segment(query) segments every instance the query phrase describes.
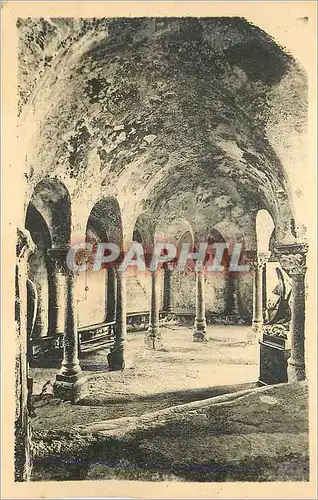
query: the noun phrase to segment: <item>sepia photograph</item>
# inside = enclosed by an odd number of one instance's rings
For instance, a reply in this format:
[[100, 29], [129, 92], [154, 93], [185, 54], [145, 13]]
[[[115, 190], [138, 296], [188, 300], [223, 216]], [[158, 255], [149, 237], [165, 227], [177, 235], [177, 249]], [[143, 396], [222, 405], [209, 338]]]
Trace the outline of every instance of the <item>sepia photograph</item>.
[[7, 2], [3, 10], [3, 113], [2, 334], [2, 451], [7, 485], [4, 498], [56, 498], [76, 496], [177, 497], [282, 498], [302, 498], [315, 498], [316, 394], [316, 146], [314, 130], [316, 121], [316, 6], [314, 2], [152, 2], [47, 2]]

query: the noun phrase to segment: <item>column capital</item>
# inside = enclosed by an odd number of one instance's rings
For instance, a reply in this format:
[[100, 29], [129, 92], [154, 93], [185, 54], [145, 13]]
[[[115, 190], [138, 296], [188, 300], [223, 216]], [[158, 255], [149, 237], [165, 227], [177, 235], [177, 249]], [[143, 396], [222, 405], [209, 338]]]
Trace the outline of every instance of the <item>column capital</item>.
[[35, 251], [36, 247], [33, 241], [29, 232], [25, 229], [17, 228], [17, 235], [16, 252], [16, 256], [19, 258], [24, 258], [22, 257], [28, 258], [30, 254], [31, 254]]
[[57, 271], [59, 271], [63, 273], [63, 274], [70, 273], [72, 269], [68, 269], [66, 260], [68, 252], [70, 248], [68, 247], [54, 247], [56, 248], [51, 248], [47, 250], [47, 254], [53, 263]]
[[57, 271], [59, 271], [66, 275], [73, 276], [78, 275], [77, 267], [89, 261], [91, 254], [90, 250], [80, 249], [76, 252], [76, 265], [74, 268], [67, 266], [67, 255], [71, 247], [54, 247], [47, 250], [47, 254], [53, 263]]
[[257, 270], [261, 270], [269, 259], [270, 255], [270, 252], [263, 252], [259, 253], [255, 250], [247, 250], [245, 253], [246, 256], [251, 269], [255, 271]]
[[304, 275], [307, 269], [306, 264], [306, 254], [308, 250], [308, 244], [295, 244], [285, 245], [275, 244], [275, 251], [279, 258], [280, 263], [282, 267], [286, 272], [289, 276]]

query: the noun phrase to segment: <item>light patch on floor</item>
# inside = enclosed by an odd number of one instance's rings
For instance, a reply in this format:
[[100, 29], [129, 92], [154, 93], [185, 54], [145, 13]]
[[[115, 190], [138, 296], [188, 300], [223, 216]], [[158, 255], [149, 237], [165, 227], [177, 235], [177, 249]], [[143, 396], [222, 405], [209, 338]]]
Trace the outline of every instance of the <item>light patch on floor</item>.
[[274, 405], [278, 403], [277, 399], [271, 396], [263, 395], [265, 396], [260, 396], [260, 400], [261, 402], [266, 403], [270, 405]]

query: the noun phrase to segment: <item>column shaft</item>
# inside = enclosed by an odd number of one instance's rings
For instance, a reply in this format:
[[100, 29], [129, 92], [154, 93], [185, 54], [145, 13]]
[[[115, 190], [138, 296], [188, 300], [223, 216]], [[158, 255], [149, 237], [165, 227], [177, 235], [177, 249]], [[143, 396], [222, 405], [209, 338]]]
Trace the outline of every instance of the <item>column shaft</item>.
[[262, 283], [262, 267], [260, 264], [256, 264], [254, 269], [253, 284], [253, 312], [252, 327], [254, 331], [258, 333], [262, 329], [263, 321], [263, 307], [262, 290], [263, 292]]
[[117, 280], [115, 268], [109, 267], [106, 274], [107, 278], [106, 293], [107, 298], [106, 299], [105, 316], [105, 320], [108, 322], [116, 320], [116, 315], [117, 293]]
[[288, 361], [288, 367], [287, 371], [288, 377], [288, 382], [292, 382], [305, 380], [306, 376], [305, 363], [305, 286], [306, 260], [306, 254], [308, 250], [308, 244], [296, 244], [284, 245], [276, 244], [276, 249], [280, 257], [280, 262], [282, 267], [292, 279], [291, 312], [291, 317], [289, 334], [289, 338], [291, 351], [291, 355]]
[[167, 267], [165, 267], [164, 270], [164, 281], [163, 302], [163, 310], [168, 313], [171, 313], [173, 309], [172, 290], [172, 272], [174, 272]]
[[123, 370], [125, 366], [124, 351], [127, 331], [126, 320], [127, 315], [126, 278], [123, 272], [116, 270], [116, 276], [117, 296], [116, 315], [115, 338], [114, 344], [108, 356], [109, 369], [114, 370]]
[[234, 276], [231, 272], [228, 272], [227, 281], [228, 294], [227, 307], [227, 311], [228, 315], [232, 317], [237, 318], [239, 317], [238, 292], [238, 277]]
[[74, 298], [74, 278], [69, 272], [66, 277], [66, 307], [65, 316], [64, 339], [64, 348], [62, 366], [60, 374], [65, 377], [73, 377], [81, 372], [78, 356], [78, 343], [77, 320], [76, 302]]
[[196, 314], [194, 328], [193, 341], [198, 342], [206, 341], [206, 329], [205, 306], [205, 279], [201, 272], [196, 272]]
[[154, 271], [156, 272], [151, 272], [151, 295], [150, 314], [149, 327], [145, 337], [145, 344], [147, 348], [151, 349], [155, 349], [162, 346], [161, 333], [159, 327], [159, 313], [160, 305], [159, 307], [158, 286], [158, 271]]
[[262, 271], [262, 303], [263, 317], [263, 321], [266, 321], [267, 319], [267, 268], [265, 264]]
[[60, 268], [52, 263], [50, 272], [49, 289], [49, 335], [56, 336], [64, 332], [65, 318], [65, 306], [64, 306], [66, 298], [65, 299], [65, 295], [66, 285], [65, 276]]
[[292, 289], [291, 312], [290, 335], [291, 356], [288, 361], [288, 381], [291, 382], [306, 379], [305, 366], [305, 344], [304, 342], [305, 338], [304, 334], [305, 310], [305, 290], [304, 275], [301, 274], [292, 276]]
[[[57, 318], [59, 314], [59, 308], [63, 309], [62, 313], [64, 318], [63, 358], [60, 373], [56, 375], [56, 380], [53, 386], [54, 395], [60, 399], [75, 402], [80, 399], [83, 389], [82, 387], [84, 380], [78, 358], [78, 345], [77, 314], [74, 282], [75, 278], [74, 272], [67, 268], [66, 259], [68, 248], [57, 248], [48, 250], [48, 254], [55, 264], [55, 277], [63, 278], [63, 282], [60, 278], [60, 287], [58, 292], [63, 294], [65, 298], [64, 302], [58, 301], [54, 302]], [[63, 289], [60, 288], [64, 285]]]

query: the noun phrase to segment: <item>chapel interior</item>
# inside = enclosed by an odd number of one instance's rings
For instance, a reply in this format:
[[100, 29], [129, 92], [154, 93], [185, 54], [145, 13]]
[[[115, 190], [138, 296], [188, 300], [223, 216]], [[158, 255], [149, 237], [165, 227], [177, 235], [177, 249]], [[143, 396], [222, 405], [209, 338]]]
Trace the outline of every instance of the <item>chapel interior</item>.
[[[310, 250], [306, 234], [308, 178], [306, 174], [307, 78], [304, 68], [268, 34], [243, 18], [57, 18], [19, 19], [17, 25], [19, 37], [19, 141], [25, 196], [20, 208], [16, 258], [16, 480], [133, 479], [159, 481], [309, 480], [306, 292], [306, 258]], [[194, 249], [199, 242], [228, 244], [221, 271], [206, 273], [163, 265], [156, 271], [140, 272], [134, 265], [121, 273], [116, 266], [102, 266], [99, 271], [70, 272], [65, 257], [75, 243], [115, 243], [124, 254], [135, 241], [151, 251], [156, 243], [164, 241]], [[250, 270], [240, 273], [230, 270], [231, 248], [240, 244]]]

